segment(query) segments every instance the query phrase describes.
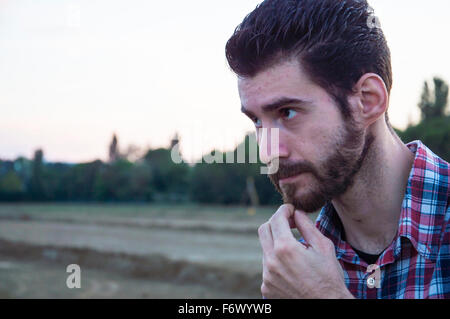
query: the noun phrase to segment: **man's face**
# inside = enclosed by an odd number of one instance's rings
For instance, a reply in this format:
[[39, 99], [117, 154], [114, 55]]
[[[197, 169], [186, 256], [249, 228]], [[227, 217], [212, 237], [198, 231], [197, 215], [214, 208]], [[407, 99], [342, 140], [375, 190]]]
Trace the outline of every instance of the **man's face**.
[[267, 140], [271, 142], [271, 132], [275, 129], [279, 130], [279, 144], [277, 150], [272, 149], [258, 129], [257, 137], [260, 148], [260, 160], [269, 164], [278, 157], [279, 168], [277, 173], [268, 176], [283, 198], [284, 202], [293, 204], [296, 208], [308, 212], [314, 212], [321, 208], [326, 202], [343, 193], [351, 186], [355, 175], [359, 170], [370, 146], [374, 139], [352, 119], [344, 120], [338, 106], [334, 100], [324, 89], [312, 82], [296, 60], [288, 60], [261, 72], [252, 78], [239, 78], [238, 85], [242, 106], [242, 111], [253, 120], [257, 129], [263, 128], [268, 129]]

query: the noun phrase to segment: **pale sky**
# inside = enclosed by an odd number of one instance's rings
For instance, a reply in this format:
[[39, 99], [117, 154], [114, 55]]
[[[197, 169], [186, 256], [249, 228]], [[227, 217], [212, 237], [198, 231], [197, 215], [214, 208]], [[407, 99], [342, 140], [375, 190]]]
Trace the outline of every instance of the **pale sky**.
[[[107, 148], [113, 133], [117, 133], [121, 148], [133, 143], [142, 148], [166, 146], [175, 132], [180, 132], [182, 153], [188, 159], [194, 159], [214, 147], [224, 150], [233, 148], [243, 137], [246, 132], [254, 130], [252, 123], [240, 111], [240, 104], [235, 77], [227, 67], [224, 51], [225, 44], [236, 26], [261, 1], [251, 0], [182, 0], [164, 1], [142, 0], [0, 0], [0, 159], [13, 159], [20, 155], [31, 157], [35, 149], [43, 148], [46, 160], [80, 162], [107, 158]], [[450, 29], [450, 0], [368, 0], [379, 18], [391, 49], [393, 64], [394, 82], [390, 106], [390, 119], [395, 127], [404, 128], [410, 119], [416, 122], [419, 114], [417, 108], [424, 80], [430, 80], [436, 75], [450, 82], [450, 44], [448, 33]]]

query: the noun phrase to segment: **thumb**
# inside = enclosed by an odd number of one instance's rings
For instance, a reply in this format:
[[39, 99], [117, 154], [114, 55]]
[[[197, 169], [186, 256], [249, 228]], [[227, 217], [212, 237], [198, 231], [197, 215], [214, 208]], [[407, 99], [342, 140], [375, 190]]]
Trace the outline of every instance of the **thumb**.
[[310, 219], [305, 213], [295, 209], [294, 215], [294, 219], [296, 227], [299, 231], [305, 240], [310, 246], [314, 247], [318, 247], [323, 236], [323, 234], [318, 230]]

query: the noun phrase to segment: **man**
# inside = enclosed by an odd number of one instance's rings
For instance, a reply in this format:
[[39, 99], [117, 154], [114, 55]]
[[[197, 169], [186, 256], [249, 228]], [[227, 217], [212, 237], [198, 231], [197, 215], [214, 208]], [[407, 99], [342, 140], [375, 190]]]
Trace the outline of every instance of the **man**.
[[[261, 160], [271, 166], [277, 161], [280, 169], [269, 177], [285, 202], [266, 224], [259, 227], [259, 236], [263, 251], [263, 281], [261, 289], [264, 298], [450, 298], [450, 250], [449, 165], [419, 141], [404, 145], [391, 127], [387, 113], [392, 80], [390, 52], [382, 31], [374, 22], [373, 13], [365, 0], [266, 0], [244, 19], [226, 44], [226, 54], [230, 67], [238, 76], [238, 85], [243, 111], [256, 125]], [[267, 141], [276, 129], [280, 138], [277, 150], [268, 146], [260, 128], [268, 129]], [[322, 209], [314, 227], [306, 214]], [[304, 239], [296, 241], [290, 230], [297, 227]]]

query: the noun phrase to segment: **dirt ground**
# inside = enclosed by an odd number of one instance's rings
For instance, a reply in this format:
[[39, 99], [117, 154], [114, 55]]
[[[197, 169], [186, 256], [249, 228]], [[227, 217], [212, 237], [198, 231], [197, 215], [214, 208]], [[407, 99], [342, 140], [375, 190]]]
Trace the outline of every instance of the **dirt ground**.
[[[257, 228], [270, 217], [277, 208], [266, 208], [253, 212], [241, 207], [158, 206], [96, 205], [0, 205], [0, 298], [260, 298], [261, 268], [262, 254], [257, 235]], [[82, 288], [69, 289], [66, 285], [67, 275], [66, 266], [73, 263], [80, 265]]]
[[173, 298], [177, 299], [194, 298], [260, 298], [256, 295], [225, 292], [199, 284], [178, 284], [165, 281], [151, 280], [122, 275], [112, 271], [107, 271], [83, 267], [82, 272], [81, 289], [69, 289], [66, 285], [67, 275], [64, 265], [41, 261], [23, 261], [10, 258], [2, 258], [0, 265], [0, 298], [21, 298], [56, 299], [61, 298], [68, 299], [111, 298], [130, 299], [142, 298], [163, 299]]

